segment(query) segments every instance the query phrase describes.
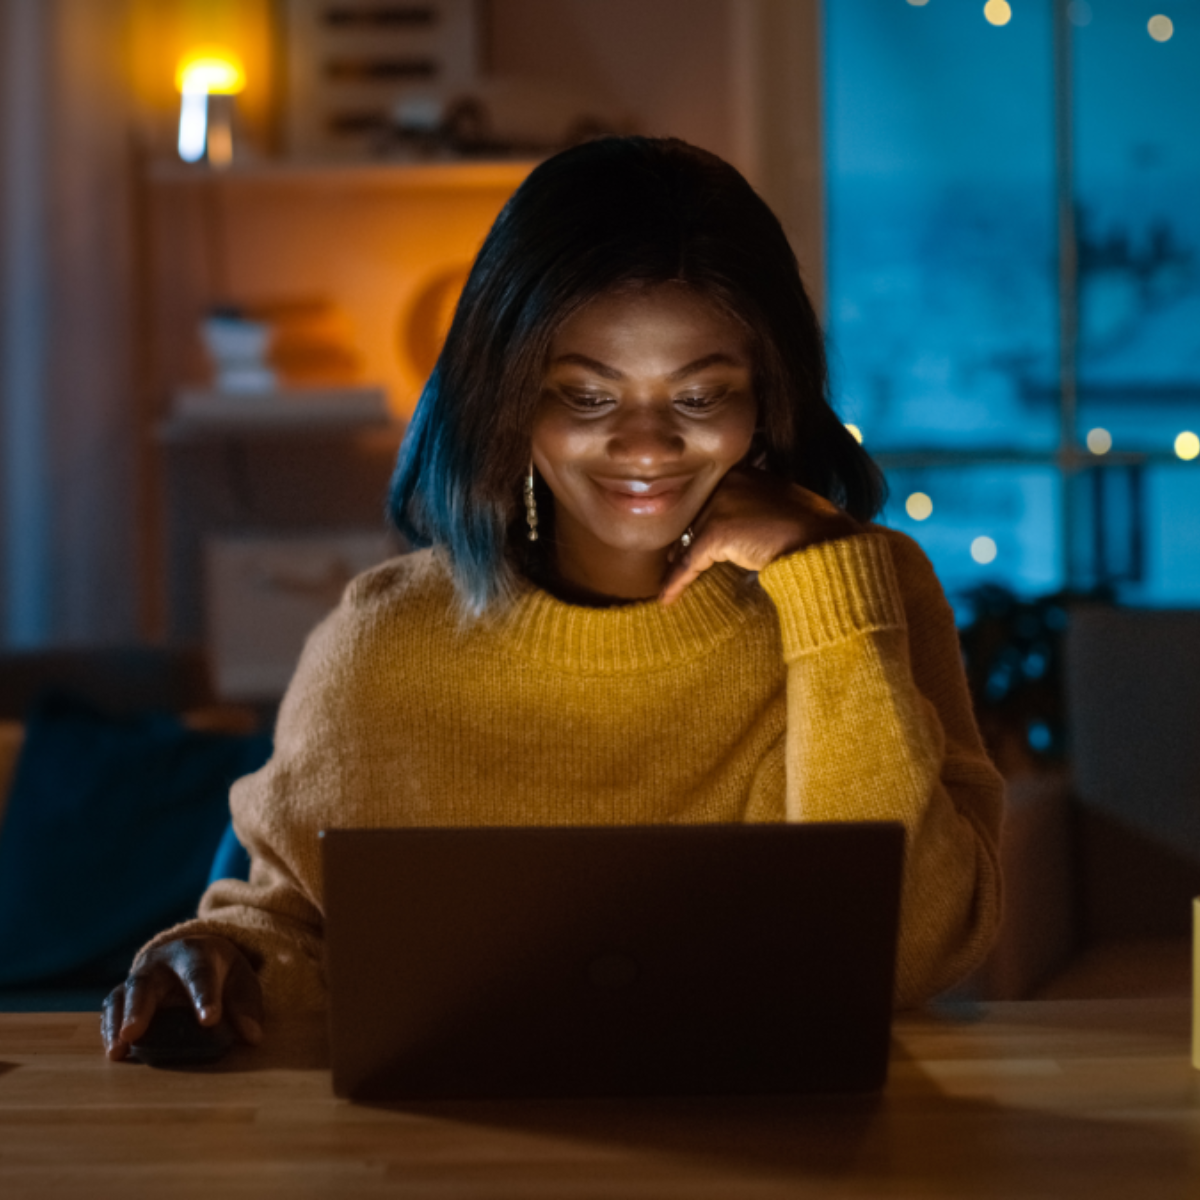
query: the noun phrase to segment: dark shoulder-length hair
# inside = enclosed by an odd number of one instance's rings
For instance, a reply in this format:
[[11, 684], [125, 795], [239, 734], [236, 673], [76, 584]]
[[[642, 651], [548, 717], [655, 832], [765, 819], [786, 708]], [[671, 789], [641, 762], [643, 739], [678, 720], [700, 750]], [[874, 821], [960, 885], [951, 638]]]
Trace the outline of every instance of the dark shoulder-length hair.
[[472, 267], [440, 355], [406, 434], [389, 492], [388, 513], [395, 526], [415, 545], [441, 544], [448, 551], [457, 588], [467, 608], [477, 614], [511, 595], [522, 559], [521, 485], [529, 461], [533, 426], [552, 338], [562, 323], [590, 301], [614, 289], [674, 282], [690, 287], [742, 322], [752, 335], [761, 445], [768, 471], [812, 489], [863, 521], [877, 514], [884, 497], [883, 475], [831, 409], [822, 332], [782, 227], [770, 209], [733, 167], [710, 153], [675, 139], [624, 137], [595, 140], [557, 154], [534, 169], [497, 217]]

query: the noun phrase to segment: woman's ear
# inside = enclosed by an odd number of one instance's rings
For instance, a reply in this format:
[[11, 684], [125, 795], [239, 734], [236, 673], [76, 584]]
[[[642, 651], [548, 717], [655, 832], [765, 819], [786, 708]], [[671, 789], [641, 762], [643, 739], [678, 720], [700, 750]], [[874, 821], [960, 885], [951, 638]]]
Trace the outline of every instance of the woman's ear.
[[767, 443], [767, 437], [765, 429], [759, 428], [754, 431], [748, 452], [743, 460], [743, 464], [748, 467], [759, 470], [766, 470], [768, 462]]

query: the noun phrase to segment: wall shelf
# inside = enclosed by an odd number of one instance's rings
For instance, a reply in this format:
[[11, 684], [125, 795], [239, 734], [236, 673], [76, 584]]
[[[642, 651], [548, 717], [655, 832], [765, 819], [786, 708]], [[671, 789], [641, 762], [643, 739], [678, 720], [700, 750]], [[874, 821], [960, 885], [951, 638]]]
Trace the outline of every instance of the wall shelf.
[[153, 187], [213, 187], [263, 185], [314, 188], [380, 188], [413, 191], [515, 189], [536, 164], [532, 159], [509, 160], [422, 162], [383, 161], [365, 162], [330, 162], [295, 160], [266, 160], [235, 165], [227, 170], [217, 171], [203, 165], [192, 166], [175, 160], [158, 160], [149, 165], [147, 177]]
[[[211, 626], [204, 585], [206, 546], [241, 538], [304, 540], [384, 535], [384, 501], [405, 423], [434, 364], [461, 285], [494, 217], [531, 168], [530, 161], [427, 163], [262, 161], [218, 172], [167, 160], [144, 165], [140, 194], [146, 210], [143, 268], [146, 345], [142, 379], [147, 451], [158, 504], [148, 507], [155, 525], [147, 532], [147, 591], [142, 610], [156, 615], [148, 637], [195, 644]], [[303, 380], [289, 380], [297, 410], [283, 415], [215, 412], [184, 420], [179, 395], [205, 391], [210, 370], [197, 332], [203, 315], [215, 306], [280, 303], [323, 303], [345, 315], [359, 359], [358, 384], [344, 389], [350, 401], [370, 383], [384, 398], [373, 415], [363, 403], [348, 403], [344, 415], [323, 404], [303, 414]]]

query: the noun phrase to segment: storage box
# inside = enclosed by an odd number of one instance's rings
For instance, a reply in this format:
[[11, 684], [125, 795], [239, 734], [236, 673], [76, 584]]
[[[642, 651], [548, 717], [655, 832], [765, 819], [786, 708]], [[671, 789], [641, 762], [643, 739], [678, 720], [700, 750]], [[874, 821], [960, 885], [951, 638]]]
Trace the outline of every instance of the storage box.
[[224, 699], [242, 701], [273, 701], [282, 696], [292, 675], [308, 632], [337, 604], [347, 583], [357, 574], [397, 553], [397, 543], [382, 532], [349, 532], [331, 535], [294, 537], [214, 537], [205, 545], [205, 578], [207, 639], [217, 692]]

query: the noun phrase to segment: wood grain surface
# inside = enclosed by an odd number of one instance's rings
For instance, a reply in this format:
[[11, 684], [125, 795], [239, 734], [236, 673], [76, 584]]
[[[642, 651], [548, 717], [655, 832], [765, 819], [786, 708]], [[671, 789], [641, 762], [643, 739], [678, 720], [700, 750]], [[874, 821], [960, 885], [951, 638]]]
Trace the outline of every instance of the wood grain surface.
[[1187, 1000], [999, 1003], [899, 1019], [896, 1026], [890, 1083], [879, 1097], [863, 1098], [449, 1103], [396, 1109], [355, 1106], [331, 1097], [320, 1023], [275, 1026], [259, 1051], [239, 1050], [217, 1067], [171, 1071], [107, 1062], [101, 1055], [96, 1014], [0, 1014], [0, 1196], [105, 1198], [404, 1197], [416, 1200], [571, 1200], [575, 1198], [724, 1200], [790, 1197], [1122, 1198], [1145, 1195], [1161, 1200], [1200, 1197], [1200, 1075], [1190, 1065], [1190, 1012]]

